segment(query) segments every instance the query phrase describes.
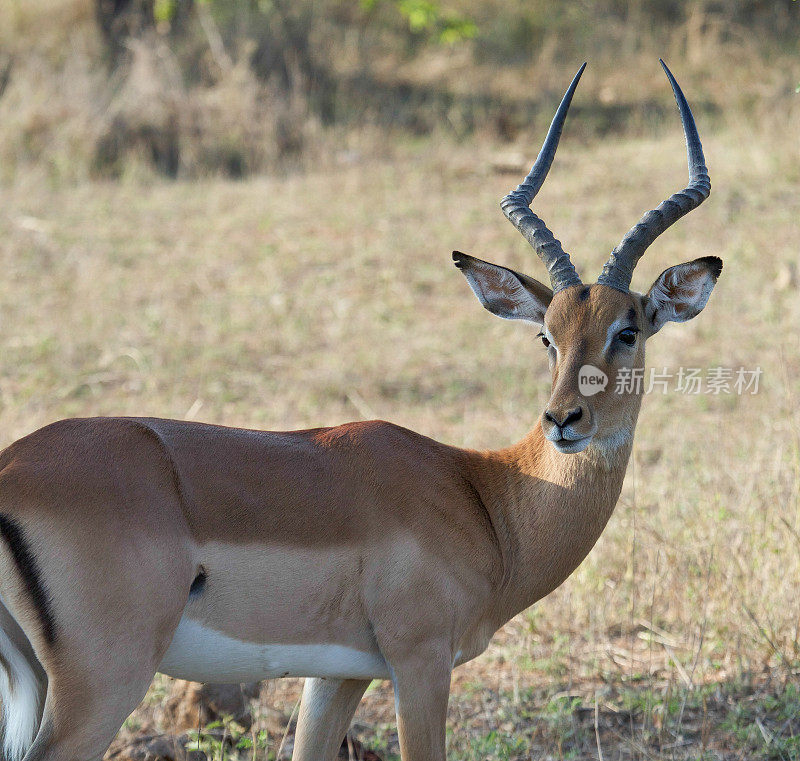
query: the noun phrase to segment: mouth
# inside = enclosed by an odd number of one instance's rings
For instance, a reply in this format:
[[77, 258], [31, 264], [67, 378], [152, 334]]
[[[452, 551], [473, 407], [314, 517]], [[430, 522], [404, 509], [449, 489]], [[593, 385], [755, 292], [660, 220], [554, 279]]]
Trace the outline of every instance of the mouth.
[[584, 436], [576, 439], [571, 439], [561, 438], [550, 441], [557, 451], [564, 454], [574, 454], [582, 451], [588, 446], [592, 439], [592, 435], [588, 436]]

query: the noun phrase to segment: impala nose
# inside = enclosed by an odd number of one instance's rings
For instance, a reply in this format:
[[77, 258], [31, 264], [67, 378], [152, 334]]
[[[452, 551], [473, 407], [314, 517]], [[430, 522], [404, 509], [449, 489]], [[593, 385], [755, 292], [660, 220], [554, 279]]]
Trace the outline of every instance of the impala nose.
[[546, 419], [557, 427], [562, 428], [581, 419], [583, 415], [583, 407], [578, 407], [565, 413], [559, 413], [564, 415], [563, 420], [558, 420], [559, 412], [551, 412], [550, 410], [546, 410], [544, 414], [545, 419]]

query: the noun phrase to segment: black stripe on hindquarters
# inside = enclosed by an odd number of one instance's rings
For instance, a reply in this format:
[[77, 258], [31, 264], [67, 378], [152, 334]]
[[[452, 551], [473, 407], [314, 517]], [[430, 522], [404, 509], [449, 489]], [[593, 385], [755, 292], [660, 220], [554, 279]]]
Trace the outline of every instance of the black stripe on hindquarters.
[[48, 645], [53, 645], [56, 636], [54, 620], [51, 608], [51, 601], [42, 581], [38, 565], [25, 540], [22, 529], [17, 522], [7, 516], [0, 514], [0, 533], [6, 541], [25, 588], [35, 607], [39, 617], [44, 637]]

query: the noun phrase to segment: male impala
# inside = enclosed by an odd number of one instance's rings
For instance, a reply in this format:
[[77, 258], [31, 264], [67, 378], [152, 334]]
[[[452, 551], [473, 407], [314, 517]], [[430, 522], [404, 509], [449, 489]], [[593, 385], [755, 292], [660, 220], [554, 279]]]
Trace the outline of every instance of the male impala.
[[[696, 127], [680, 87], [664, 65], [679, 107], [688, 148], [690, 185], [644, 216], [613, 251], [596, 284], [584, 286], [560, 244], [529, 207], [551, 166], [565, 118], [583, 67], [571, 82], [531, 173], [501, 204], [506, 215], [531, 244], [548, 268], [552, 289], [529, 277], [457, 252], [452, 256], [481, 302], [493, 314], [540, 325], [552, 375], [552, 395], [541, 418], [524, 441], [499, 451], [478, 452], [449, 446], [379, 420], [296, 432], [265, 432], [159, 419], [109, 418], [63, 420], [23, 438], [0, 454], [0, 686], [5, 718], [4, 756], [9, 761], [88, 761], [99, 760], [123, 721], [142, 699], [156, 670], [189, 680], [235, 682], [285, 676], [306, 676], [294, 754], [295, 761], [333, 760], [357, 705], [371, 679], [393, 680], [402, 761], [440, 761], [445, 758], [445, 726], [451, 670], [481, 653], [498, 627], [560, 585], [592, 548], [611, 515], [621, 489], [640, 403], [640, 392], [617, 394], [614, 381], [621, 370], [644, 367], [644, 342], [667, 322], [691, 319], [705, 306], [723, 264], [713, 256], [667, 268], [644, 296], [629, 290], [634, 265], [655, 237], [709, 196], [710, 184]], [[606, 390], [586, 398], [579, 393], [578, 373], [588, 363], [610, 377]]]

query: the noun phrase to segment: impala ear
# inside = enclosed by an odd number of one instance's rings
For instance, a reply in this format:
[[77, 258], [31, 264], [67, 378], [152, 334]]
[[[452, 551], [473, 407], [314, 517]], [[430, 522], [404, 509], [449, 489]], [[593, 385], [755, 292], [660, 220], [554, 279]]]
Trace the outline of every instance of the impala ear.
[[650, 327], [651, 334], [656, 333], [667, 321], [682, 322], [691, 319], [701, 312], [707, 302], [722, 269], [723, 264], [721, 258], [710, 256], [674, 266], [664, 271], [652, 285], [645, 298], [644, 311]]
[[544, 315], [553, 296], [552, 290], [535, 279], [507, 268], [484, 261], [454, 250], [453, 257], [455, 264], [463, 273], [473, 291], [485, 308], [497, 316], [507, 319], [521, 319], [541, 325], [544, 321]]

